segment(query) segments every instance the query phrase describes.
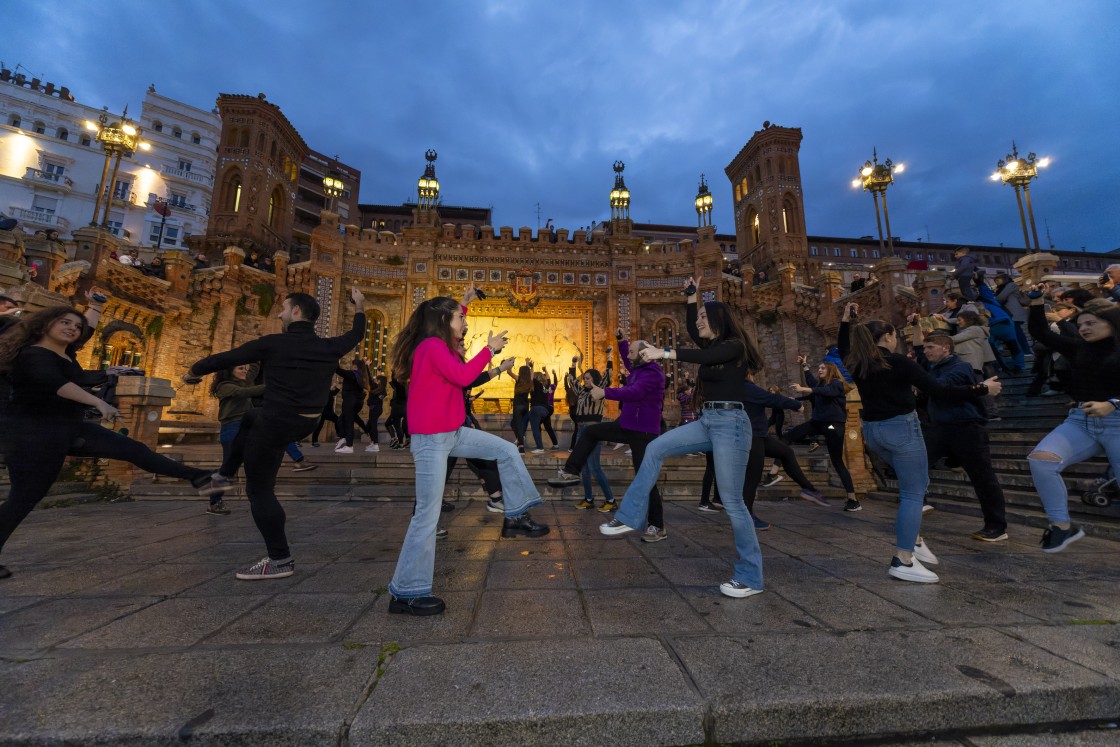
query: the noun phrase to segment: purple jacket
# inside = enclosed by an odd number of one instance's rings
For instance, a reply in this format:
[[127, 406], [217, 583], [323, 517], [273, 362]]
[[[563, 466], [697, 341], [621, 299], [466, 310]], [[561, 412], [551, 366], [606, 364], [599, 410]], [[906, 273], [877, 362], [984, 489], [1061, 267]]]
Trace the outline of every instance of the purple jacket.
[[659, 435], [665, 389], [665, 375], [659, 364], [655, 362], [640, 364], [630, 368], [628, 357], [628, 346], [624, 340], [619, 343], [619, 352], [630, 371], [626, 385], [622, 387], [605, 389], [605, 399], [621, 402], [621, 412], [618, 423], [624, 429]]

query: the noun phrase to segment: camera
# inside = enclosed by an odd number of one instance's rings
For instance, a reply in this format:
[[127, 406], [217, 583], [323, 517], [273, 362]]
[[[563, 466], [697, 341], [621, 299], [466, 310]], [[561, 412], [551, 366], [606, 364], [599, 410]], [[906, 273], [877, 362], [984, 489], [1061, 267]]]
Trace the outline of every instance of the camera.
[[480, 288], [476, 288], [475, 291], [476, 297], [480, 300], [485, 300], [487, 297], [486, 293]]
[[1098, 280], [1098, 284], [1102, 286], [1107, 285], [1110, 281], [1110, 277], [1108, 272], [1103, 272]]

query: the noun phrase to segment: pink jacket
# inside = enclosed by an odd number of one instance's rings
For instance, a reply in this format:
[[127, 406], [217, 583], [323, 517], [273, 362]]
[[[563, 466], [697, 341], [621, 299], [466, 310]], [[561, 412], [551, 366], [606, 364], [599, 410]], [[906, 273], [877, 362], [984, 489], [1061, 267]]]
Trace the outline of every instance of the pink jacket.
[[492, 357], [489, 347], [485, 348], [464, 364], [441, 338], [432, 337], [424, 340], [417, 346], [413, 359], [407, 408], [408, 429], [411, 434], [435, 434], [455, 431], [464, 424], [466, 416], [462, 389], [472, 383], [486, 367]]

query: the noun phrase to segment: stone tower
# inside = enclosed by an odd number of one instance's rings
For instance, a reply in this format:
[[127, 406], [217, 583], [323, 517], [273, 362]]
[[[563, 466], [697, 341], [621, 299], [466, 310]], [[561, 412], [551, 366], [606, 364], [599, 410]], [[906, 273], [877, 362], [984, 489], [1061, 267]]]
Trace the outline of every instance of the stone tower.
[[809, 278], [804, 204], [799, 165], [799, 149], [802, 138], [801, 128], [779, 127], [766, 121], [724, 170], [732, 185], [737, 242], [741, 261], [753, 265], [756, 271], [765, 270], [770, 280], [776, 280], [778, 268], [791, 262], [796, 268], [795, 281], [808, 284]]

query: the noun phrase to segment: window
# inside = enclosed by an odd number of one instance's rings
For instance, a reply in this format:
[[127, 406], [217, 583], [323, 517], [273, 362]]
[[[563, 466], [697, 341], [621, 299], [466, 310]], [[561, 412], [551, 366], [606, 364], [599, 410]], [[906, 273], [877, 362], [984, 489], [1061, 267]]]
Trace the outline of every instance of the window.
[[92, 141], [89, 135], [82, 134], [79, 141], [81, 145], [88, 147], [92, 145]]
[[56, 132], [56, 137], [63, 141], [67, 141], [69, 136], [68, 129], [59, 127]]
[[156, 119], [153, 123], [153, 130], [156, 132], [163, 132], [163, 123]]
[[755, 244], [759, 244], [761, 240], [760, 222], [757, 214], [755, 214], [753, 218], [752, 225], [752, 230], [754, 242]]
[[114, 199], [128, 200], [131, 193], [131, 181], [126, 179], [127, 180], [118, 180], [116, 183], [113, 194]]
[[33, 131], [38, 134], [45, 134], [45, 124], [41, 121], [36, 121], [33, 127]]
[[12, 114], [9, 119], [9, 125], [12, 127], [17, 128], [21, 127], [22, 122], [21, 117], [17, 114]]
[[813, 256], [818, 256], [818, 248], [815, 246], [811, 246], [810, 249], [810, 255]]
[[169, 200], [169, 204], [175, 207], [185, 208], [188, 205], [186, 196], [182, 194], [171, 193]]
[[834, 247], [833, 250], [833, 256], [836, 257], [840, 257], [841, 255], [841, 248], [839, 247]]
[[180, 158], [178, 162], [178, 169], [185, 172], [190, 172], [191, 170], [192, 163], [191, 161]]
[[859, 257], [859, 253], [858, 249], [854, 248], [850, 249], [850, 256], [854, 258], [858, 258]]
[[56, 211], [58, 206], [59, 200], [55, 198], [52, 198], [40, 195], [35, 195], [32, 204], [32, 211], [49, 215], [53, 215]]
[[118, 236], [122, 235], [123, 222], [123, 218], [116, 216], [112, 216], [107, 222], [108, 229], [113, 235]]
[[60, 182], [65, 170], [65, 169], [62, 165], [50, 162], [45, 162], [42, 170], [46, 177], [56, 182]]
[[201, 136], [197, 133], [192, 133], [191, 140], [193, 144], [201, 144]]
[[739, 185], [735, 185], [734, 190], [734, 196], [735, 202], [739, 202], [742, 198], [742, 197]]
[[782, 208], [783, 233], [789, 233], [788, 212], [786, 208]]
[[871, 253], [872, 253], [872, 257], [876, 259], [880, 258], [880, 254], [879, 250], [875, 249], [873, 249]]
[[173, 137], [182, 139], [182, 130], [178, 127], [174, 127], [172, 130]]

